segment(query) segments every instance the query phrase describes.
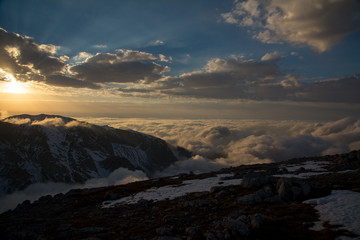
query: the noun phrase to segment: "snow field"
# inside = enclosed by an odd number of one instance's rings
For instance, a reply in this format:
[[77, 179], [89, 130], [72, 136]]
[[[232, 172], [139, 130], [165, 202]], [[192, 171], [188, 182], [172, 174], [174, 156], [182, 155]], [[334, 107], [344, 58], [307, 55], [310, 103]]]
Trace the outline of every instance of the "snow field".
[[344, 226], [344, 228], [356, 234], [360, 235], [360, 193], [346, 190], [333, 190], [330, 195], [322, 198], [312, 199], [303, 202], [309, 204], [314, 204], [316, 209], [320, 214], [320, 221], [316, 223], [312, 229], [317, 231], [323, 229], [323, 224], [325, 221], [329, 221], [329, 223], [334, 225], [338, 224]]
[[242, 179], [237, 179], [223, 180], [220, 178], [233, 176], [233, 174], [221, 174], [214, 177], [204, 179], [200, 179], [183, 181], [182, 185], [178, 186], [167, 186], [156, 188], [152, 188], [145, 191], [137, 193], [137, 194], [112, 201], [107, 201], [103, 202], [103, 207], [106, 208], [112, 207], [118, 204], [136, 204], [140, 199], [158, 201], [169, 199], [171, 200], [179, 197], [184, 196], [189, 193], [210, 191], [211, 188], [215, 186], [221, 186], [238, 185], [242, 183]]

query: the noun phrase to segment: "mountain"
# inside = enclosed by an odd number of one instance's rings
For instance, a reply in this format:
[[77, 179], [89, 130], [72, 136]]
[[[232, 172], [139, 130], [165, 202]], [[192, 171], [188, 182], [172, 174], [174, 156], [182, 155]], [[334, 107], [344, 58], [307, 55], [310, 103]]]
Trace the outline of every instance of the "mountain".
[[173, 151], [167, 143], [159, 138], [133, 131], [117, 129], [106, 126], [100, 126], [78, 121], [74, 119], [55, 115], [19, 115], [0, 120], [0, 195], [23, 189], [30, 184], [40, 182], [51, 182], [82, 183], [92, 178], [106, 177], [113, 171], [121, 167], [133, 170], [143, 170], [149, 177], [156, 171], [161, 171], [178, 160]]
[[128, 239], [149, 240], [216, 239], [220, 240], [231, 239], [299, 239], [360, 239], [360, 224], [359, 220], [360, 204], [360, 151], [354, 151], [346, 154], [319, 157], [303, 158], [269, 164], [245, 165], [223, 169], [219, 171], [199, 175], [187, 174], [148, 180], [121, 185], [89, 189], [74, 189], [65, 194], [60, 194], [44, 196], [33, 202], [25, 201], [12, 210], [0, 214], [0, 225], [1, 239], [8, 240], [19, 239]]

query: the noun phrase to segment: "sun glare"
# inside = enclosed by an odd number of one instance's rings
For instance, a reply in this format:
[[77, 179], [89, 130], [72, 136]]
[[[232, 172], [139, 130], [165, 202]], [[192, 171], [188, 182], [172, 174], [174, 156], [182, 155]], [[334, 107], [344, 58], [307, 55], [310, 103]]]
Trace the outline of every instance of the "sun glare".
[[25, 84], [21, 82], [17, 81], [13, 75], [2, 70], [1, 69], [1, 73], [2, 77], [7, 81], [2, 84], [3, 85], [2, 89], [3, 88], [2, 92], [9, 93], [20, 94], [29, 92]]

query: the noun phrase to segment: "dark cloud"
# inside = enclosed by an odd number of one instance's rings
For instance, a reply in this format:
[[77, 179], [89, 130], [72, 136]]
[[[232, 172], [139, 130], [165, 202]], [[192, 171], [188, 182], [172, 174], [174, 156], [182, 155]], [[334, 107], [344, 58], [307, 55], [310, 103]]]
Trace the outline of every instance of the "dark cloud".
[[324, 102], [337, 102], [356, 103], [360, 103], [360, 96], [358, 90], [360, 87], [360, 74], [355, 76], [347, 77], [336, 79], [320, 81], [312, 83], [303, 84], [303, 87], [294, 93], [293, 99], [299, 101]]
[[62, 87], [84, 88], [96, 89], [100, 89], [102, 87], [91, 82], [84, 81], [74, 78], [63, 75], [50, 75], [46, 77], [46, 83], [50, 85]]
[[270, 0], [247, 0], [245, 1], [235, 1], [233, 11], [221, 15], [227, 23], [248, 27], [254, 38], [266, 43], [281, 43], [285, 41], [296, 44], [305, 44], [311, 47], [318, 52], [323, 52], [329, 49], [334, 45], [339, 43], [345, 36], [360, 29], [360, 5], [359, 1], [353, 0], [338, 1], [320, 0], [316, 1], [310, 0], [297, 1], [297, 0], [280, 1]]
[[93, 55], [83, 52], [76, 56], [75, 60], [81, 61], [72, 66], [66, 63], [69, 57], [65, 56], [55, 57], [56, 51], [59, 47], [48, 44], [37, 44], [32, 38], [21, 36], [15, 33], [10, 33], [5, 30], [0, 28], [0, 69], [13, 75], [18, 81], [40, 81], [50, 85], [62, 87], [84, 88], [97, 89], [102, 88], [95, 83], [108, 83], [112, 82], [117, 83], [143, 83], [148, 84], [162, 78], [164, 72], [169, 71], [169, 68], [156, 62], [170, 61], [163, 55], [156, 56], [152, 54], [144, 52], [118, 49], [113, 53], [100, 53]]
[[160, 96], [170, 96], [215, 99], [241, 99], [263, 101], [283, 101], [306, 102], [358, 103], [360, 102], [360, 96], [357, 91], [360, 87], [360, 75], [328, 80], [323, 80], [312, 82], [302, 82], [296, 76], [283, 73], [276, 62], [283, 56], [278, 52], [274, 52], [264, 55], [263, 61], [251, 60], [246, 60], [239, 58], [231, 58], [227, 60], [217, 58], [209, 61], [202, 71], [196, 71], [183, 74], [177, 77], [164, 77], [140, 88], [136, 86], [129, 87], [125, 89], [119, 89], [120, 92], [137, 95], [144, 93], [143, 97]]
[[168, 67], [159, 64], [155, 62], [158, 58], [151, 54], [143, 52], [118, 50], [116, 54], [108, 53], [101, 53], [89, 58], [83, 63], [71, 67], [71, 71], [75, 77], [86, 81], [98, 83], [114, 82], [121, 83], [136, 83], [142, 80], [146, 83], [154, 82], [162, 77], [162, 73], [168, 71]]
[[53, 45], [40, 45], [36, 43], [30, 38], [21, 36], [15, 33], [10, 33], [5, 30], [0, 28], [0, 67], [6, 71], [16, 75], [16, 74], [25, 75], [30, 73], [38, 75], [45, 75], [63, 71], [66, 64], [60, 58], [54, 57], [57, 47]]
[[180, 96], [188, 96], [202, 98], [239, 99], [237, 98], [252, 99], [257, 99], [258, 97], [254, 92], [253, 88], [259, 84], [275, 82], [284, 78], [285, 76], [274, 62], [259, 62], [255, 60], [246, 60], [234, 58], [227, 59], [229, 60], [219, 59], [214, 59], [209, 61], [202, 71], [197, 71], [180, 75], [178, 78], [168, 78], [158, 82], [160, 84], [156, 87], [162, 90], [163, 93]]

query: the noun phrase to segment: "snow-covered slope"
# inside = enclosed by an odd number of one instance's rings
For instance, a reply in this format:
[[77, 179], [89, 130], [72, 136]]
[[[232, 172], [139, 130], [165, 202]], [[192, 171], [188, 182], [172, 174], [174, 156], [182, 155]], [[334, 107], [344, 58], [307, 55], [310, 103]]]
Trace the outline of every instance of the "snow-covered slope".
[[97, 126], [83, 122], [79, 122], [74, 119], [51, 115], [18, 115], [0, 121], [0, 195], [24, 188], [32, 183], [49, 181], [56, 182], [81, 183], [91, 178], [104, 177], [108, 176], [111, 172], [120, 167], [127, 168], [133, 170], [138, 169], [143, 171], [150, 176], [153, 172], [162, 170], [177, 160], [174, 154], [165, 141], [155, 137], [137, 132]]

